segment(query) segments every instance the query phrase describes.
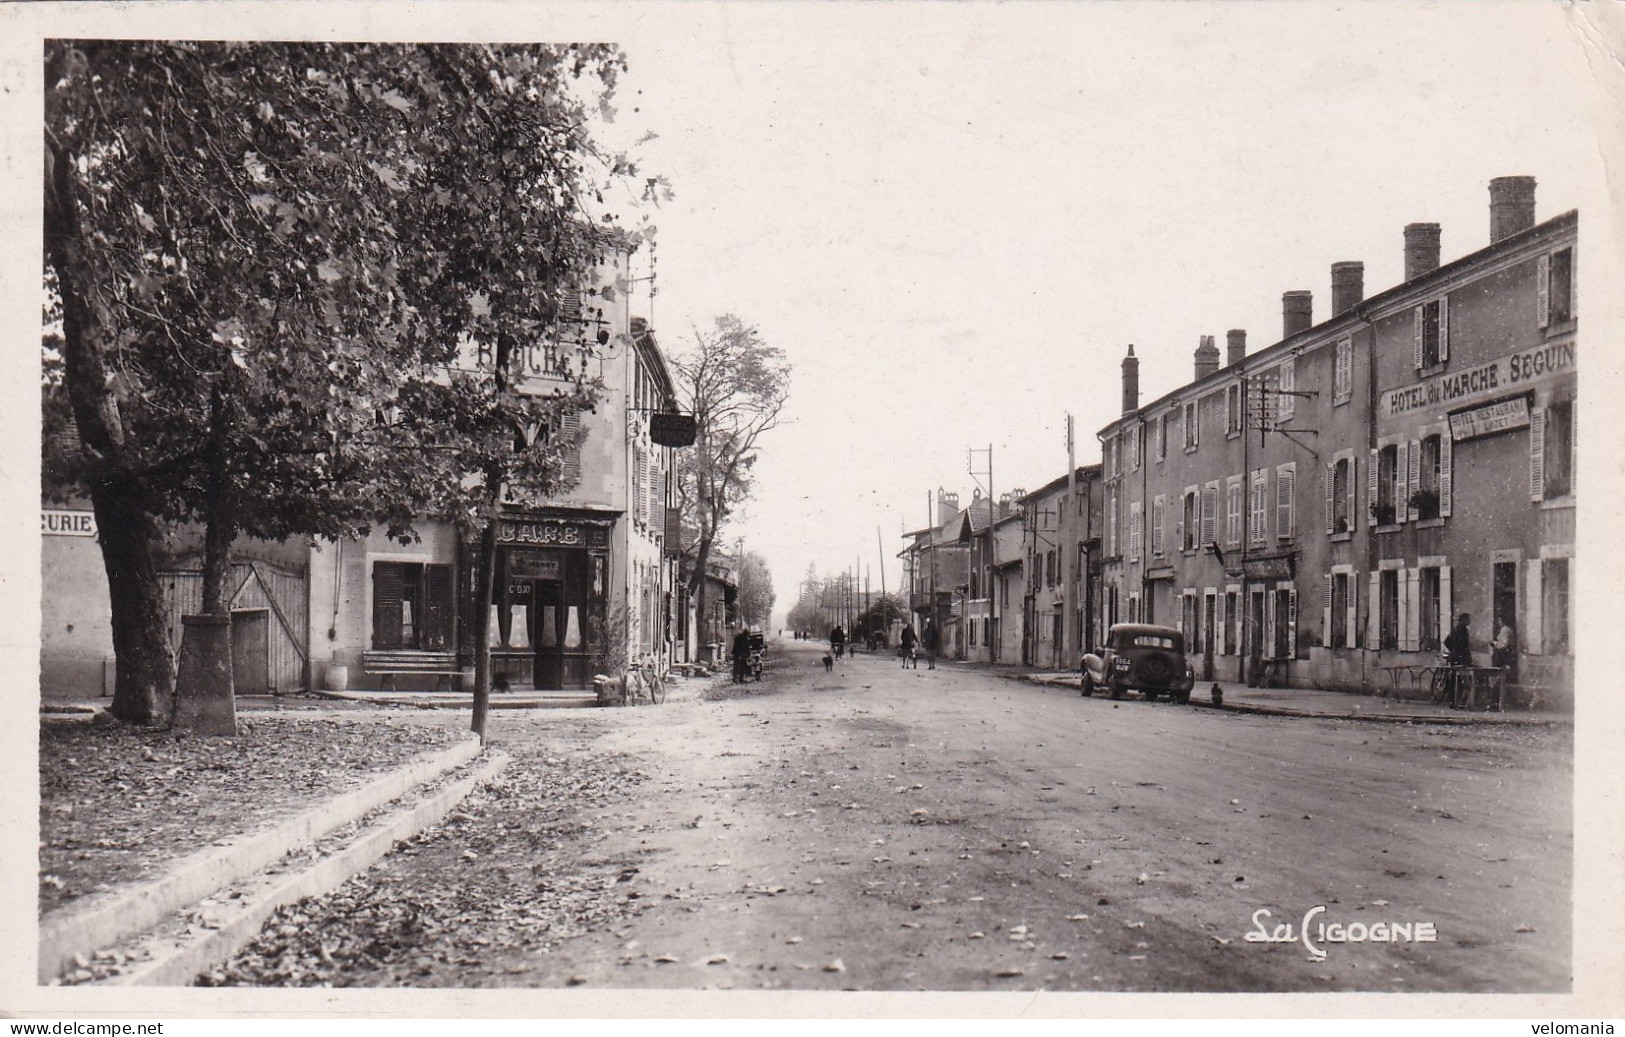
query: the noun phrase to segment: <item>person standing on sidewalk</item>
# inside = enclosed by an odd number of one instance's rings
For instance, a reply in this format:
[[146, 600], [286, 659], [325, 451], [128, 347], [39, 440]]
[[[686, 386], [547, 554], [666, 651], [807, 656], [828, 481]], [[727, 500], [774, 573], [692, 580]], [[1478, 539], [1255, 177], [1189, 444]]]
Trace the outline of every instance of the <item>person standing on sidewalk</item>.
[[[1443, 643], [1447, 665], [1454, 671], [1460, 667], [1472, 667], [1472, 660], [1469, 629], [1471, 616], [1465, 612], [1457, 616], [1455, 625]], [[1451, 672], [1451, 704], [1454, 708], [1460, 703], [1463, 691], [1471, 694], [1471, 674]]]
[[910, 662], [914, 661], [914, 666], [917, 670], [917, 659], [915, 655], [915, 649], [917, 638], [911, 625], [903, 625], [900, 637], [900, 657], [904, 668], [908, 667]]
[[1517, 681], [1518, 653], [1516, 632], [1509, 620], [1503, 620], [1491, 644], [1492, 651], [1491, 664], [1507, 671], [1505, 679], [1509, 681]]
[[935, 669], [935, 664], [939, 643], [939, 634], [934, 620], [928, 620], [923, 635], [923, 642], [928, 661], [928, 669]]
[[751, 649], [751, 640], [748, 628], [743, 624], [739, 624], [732, 645], [732, 674], [733, 684], [745, 683]]

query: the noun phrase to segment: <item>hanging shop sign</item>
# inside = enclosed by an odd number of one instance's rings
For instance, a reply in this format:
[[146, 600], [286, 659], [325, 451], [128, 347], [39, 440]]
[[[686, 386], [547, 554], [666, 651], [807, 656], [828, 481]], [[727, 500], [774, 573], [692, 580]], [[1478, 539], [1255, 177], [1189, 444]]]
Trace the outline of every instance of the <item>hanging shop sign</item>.
[[1540, 346], [1481, 365], [1452, 373], [1432, 377], [1418, 383], [1383, 391], [1381, 398], [1382, 418], [1389, 419], [1492, 397], [1574, 371], [1576, 367], [1575, 342], [1569, 341]]
[[95, 537], [98, 532], [93, 512], [85, 511], [50, 509], [42, 509], [42, 535], [54, 536]]
[[656, 412], [650, 416], [650, 438], [655, 444], [671, 447], [688, 447], [694, 443], [697, 433], [695, 418], [691, 414]]
[[1455, 442], [1528, 426], [1530, 422], [1529, 396], [1524, 395], [1509, 399], [1497, 401], [1485, 406], [1450, 414], [1451, 437]]
[[1253, 581], [1284, 580], [1293, 580], [1293, 557], [1288, 555], [1271, 557], [1245, 559], [1243, 563], [1243, 571], [1246, 579]]

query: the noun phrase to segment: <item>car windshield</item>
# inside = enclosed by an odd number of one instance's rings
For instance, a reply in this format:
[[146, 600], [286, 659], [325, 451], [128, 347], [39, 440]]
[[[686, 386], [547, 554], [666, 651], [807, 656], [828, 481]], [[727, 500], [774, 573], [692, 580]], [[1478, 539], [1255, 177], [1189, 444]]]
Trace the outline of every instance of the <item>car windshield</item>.
[[1175, 640], [1172, 636], [1144, 633], [1140, 633], [1124, 639], [1126, 643], [1125, 648], [1130, 646], [1149, 648], [1174, 649], [1178, 647]]

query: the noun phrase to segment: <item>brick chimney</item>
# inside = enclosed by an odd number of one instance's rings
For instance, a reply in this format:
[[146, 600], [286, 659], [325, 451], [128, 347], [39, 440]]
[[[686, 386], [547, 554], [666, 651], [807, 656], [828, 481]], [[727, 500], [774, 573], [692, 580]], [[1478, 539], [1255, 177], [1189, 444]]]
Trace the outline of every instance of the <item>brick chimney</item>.
[[1438, 269], [1440, 258], [1440, 225], [1435, 223], [1412, 223], [1404, 227], [1405, 282]]
[[1363, 262], [1353, 261], [1333, 263], [1331, 270], [1332, 302], [1332, 316], [1336, 316], [1349, 310], [1363, 299]]
[[1234, 366], [1240, 363], [1244, 359], [1246, 350], [1246, 333], [1244, 329], [1232, 329], [1227, 332], [1227, 349], [1226, 366]]
[[1289, 338], [1312, 327], [1312, 292], [1305, 290], [1296, 290], [1283, 293], [1282, 301], [1283, 311], [1283, 339]]
[[1198, 381], [1219, 370], [1219, 354], [1214, 342], [1214, 336], [1205, 335], [1199, 337], [1199, 345], [1194, 355], [1194, 378]]
[[939, 488], [937, 498], [937, 525], [942, 526], [952, 521], [959, 513], [959, 501], [958, 494]]
[[1126, 355], [1122, 362], [1122, 412], [1127, 413], [1137, 410], [1139, 393], [1138, 376], [1139, 362], [1134, 353], [1134, 346], [1130, 344]]
[[1531, 176], [1505, 176], [1492, 179], [1489, 185], [1491, 200], [1491, 211], [1490, 242], [1494, 243], [1535, 225], [1535, 178]]

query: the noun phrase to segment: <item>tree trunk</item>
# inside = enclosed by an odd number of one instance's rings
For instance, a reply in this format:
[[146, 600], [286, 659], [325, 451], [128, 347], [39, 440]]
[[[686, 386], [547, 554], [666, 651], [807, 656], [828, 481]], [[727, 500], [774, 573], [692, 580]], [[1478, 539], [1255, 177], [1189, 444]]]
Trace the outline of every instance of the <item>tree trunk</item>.
[[231, 548], [235, 535], [233, 496], [225, 463], [224, 444], [227, 417], [220, 387], [216, 386], [211, 401], [210, 442], [207, 452], [208, 474], [205, 508], [204, 561], [201, 616], [183, 618], [183, 636], [176, 684], [172, 726], [199, 734], [236, 735], [235, 694], [231, 636], [230, 603]]
[[695, 607], [695, 622], [696, 632], [704, 639], [702, 643], [709, 644], [718, 633], [711, 628], [707, 611], [706, 568], [713, 540], [708, 536], [703, 535], [696, 546], [694, 568], [690, 575], [690, 591]]
[[[481, 740], [485, 741], [492, 673], [489, 625], [494, 597], [494, 572], [495, 568], [498, 514], [494, 507], [481, 532], [475, 576], [474, 654], [475, 672], [473, 695], [471, 729]], [[500, 489], [490, 493], [489, 500], [500, 500]], [[492, 481], [487, 473], [487, 486], [489, 490]]]
[[86, 270], [80, 222], [72, 191], [73, 155], [54, 149], [49, 162], [45, 222], [47, 257], [56, 275], [63, 316], [63, 355], [66, 385], [82, 448], [90, 465], [90, 495], [108, 582], [116, 681], [110, 713], [120, 720], [143, 725], [165, 722], [174, 680], [174, 663], [169, 640], [167, 607], [154, 562], [155, 527], [150, 513], [141, 507], [136, 481], [126, 469], [122, 430], [102, 357], [101, 324], [93, 280]]

